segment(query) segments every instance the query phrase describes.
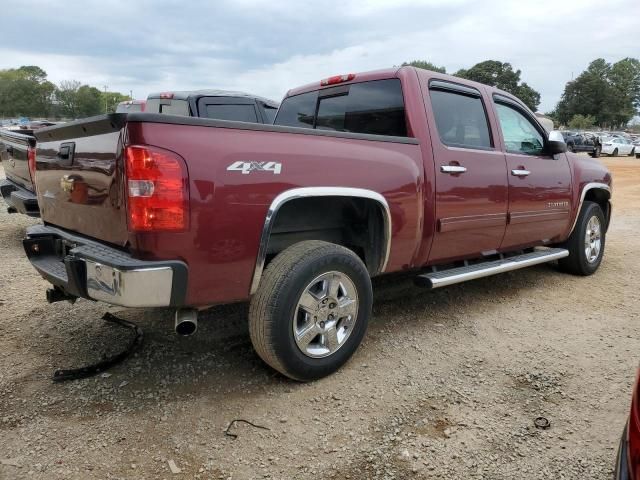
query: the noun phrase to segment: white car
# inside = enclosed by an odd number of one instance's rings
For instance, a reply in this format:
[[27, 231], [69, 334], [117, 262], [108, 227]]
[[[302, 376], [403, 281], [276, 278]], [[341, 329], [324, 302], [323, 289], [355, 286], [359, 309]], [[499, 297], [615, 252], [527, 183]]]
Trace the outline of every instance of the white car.
[[602, 154], [605, 154], [613, 156], [624, 155], [635, 155], [635, 147], [628, 139], [620, 137], [609, 137], [604, 139], [603, 138], [602, 149]]

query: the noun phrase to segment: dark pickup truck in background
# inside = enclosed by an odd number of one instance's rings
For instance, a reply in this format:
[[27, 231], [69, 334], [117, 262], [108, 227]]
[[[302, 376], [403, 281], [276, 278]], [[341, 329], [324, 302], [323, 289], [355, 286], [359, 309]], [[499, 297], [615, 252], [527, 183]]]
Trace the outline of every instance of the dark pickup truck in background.
[[280, 103], [264, 98], [242, 92], [219, 90], [197, 90], [193, 91], [181, 91], [153, 93], [147, 97], [145, 112], [206, 118], [267, 124], [272, 124]]
[[594, 133], [586, 132], [576, 132], [565, 131], [561, 132], [567, 146], [568, 151], [577, 153], [580, 152], [588, 152], [592, 157], [596, 158], [600, 157], [602, 150], [602, 145], [600, 137]]
[[[348, 360], [363, 339], [372, 310], [372, 276], [396, 272], [415, 275], [416, 284], [431, 289], [556, 260], [562, 270], [579, 275], [592, 275], [602, 262], [611, 211], [611, 174], [598, 160], [569, 153], [559, 131], [547, 132], [524, 104], [510, 93], [470, 81], [409, 66], [373, 72], [337, 76], [288, 91], [273, 125], [147, 113], [103, 115], [35, 132], [38, 140], [36, 184], [44, 225], [29, 227], [23, 248], [35, 269], [52, 284], [47, 295], [49, 301], [74, 300], [79, 297], [127, 307], [174, 307], [176, 332], [187, 335], [196, 331], [198, 310], [216, 304], [249, 300], [249, 332], [258, 355], [276, 370], [301, 381], [329, 375]], [[207, 107], [194, 99], [181, 104], [181, 110]], [[71, 157], [60, 153], [71, 146]]]
[[0, 159], [4, 168], [6, 178], [0, 181], [0, 192], [6, 204], [9, 213], [20, 213], [35, 217], [39, 217], [39, 209], [32, 179], [35, 171], [35, 150], [36, 140], [33, 136], [33, 130], [25, 129], [14, 131], [0, 128]]

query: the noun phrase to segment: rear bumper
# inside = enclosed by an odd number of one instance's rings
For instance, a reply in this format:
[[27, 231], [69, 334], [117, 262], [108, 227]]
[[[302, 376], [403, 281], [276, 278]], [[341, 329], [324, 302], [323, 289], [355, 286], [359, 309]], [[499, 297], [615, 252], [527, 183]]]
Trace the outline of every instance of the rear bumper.
[[20, 213], [34, 217], [39, 217], [40, 215], [37, 199], [35, 194], [19, 186], [8, 179], [0, 180], [0, 192], [5, 202], [8, 206], [9, 213]]
[[134, 259], [127, 253], [101, 243], [84, 238], [50, 226], [37, 225], [27, 229], [27, 235], [23, 242], [26, 254], [34, 268], [48, 281], [58, 289], [69, 295], [126, 307], [154, 307], [183, 306], [186, 294], [188, 271], [186, 264], [180, 261], [145, 261]]

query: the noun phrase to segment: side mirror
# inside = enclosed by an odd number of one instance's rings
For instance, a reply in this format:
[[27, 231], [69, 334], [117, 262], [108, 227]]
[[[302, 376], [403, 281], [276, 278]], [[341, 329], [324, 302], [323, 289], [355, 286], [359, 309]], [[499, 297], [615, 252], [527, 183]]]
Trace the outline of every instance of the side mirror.
[[548, 140], [548, 150], [551, 155], [557, 155], [555, 154], [563, 153], [567, 151], [567, 146], [561, 133], [556, 130], [554, 130], [549, 133]]

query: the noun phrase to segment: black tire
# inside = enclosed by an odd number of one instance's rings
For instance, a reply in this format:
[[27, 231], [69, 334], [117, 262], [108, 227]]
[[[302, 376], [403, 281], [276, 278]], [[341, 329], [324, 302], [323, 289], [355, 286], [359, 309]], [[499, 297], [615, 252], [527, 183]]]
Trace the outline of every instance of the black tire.
[[599, 158], [601, 154], [601, 148], [600, 146], [596, 146], [594, 150], [591, 155], [594, 158]]
[[[601, 208], [597, 203], [586, 201], [583, 205], [574, 229], [572, 233], [562, 247], [568, 249], [570, 253], [569, 256], [559, 260], [559, 266], [562, 271], [576, 275], [587, 276], [593, 274], [601, 264], [604, 253], [605, 247], [606, 232], [605, 231], [606, 223], [604, 214]], [[596, 259], [591, 262], [588, 261], [585, 249], [585, 238], [588, 224], [590, 219], [595, 216], [599, 219], [601, 235], [600, 239], [601, 243], [599, 253]]]
[[[276, 256], [265, 270], [256, 293], [251, 300], [249, 311], [249, 324], [250, 336], [255, 350], [266, 363], [279, 372], [295, 380], [308, 381], [324, 377], [334, 372], [346, 363], [359, 346], [365, 334], [371, 313], [373, 296], [370, 277], [366, 267], [358, 256], [350, 250], [338, 245], [321, 241], [304, 241], [291, 246]], [[351, 332], [337, 350], [327, 356], [319, 358], [310, 357], [299, 348], [294, 338], [293, 325], [300, 297], [310, 283], [321, 274], [336, 271], [347, 276], [356, 289], [358, 310]]]
[[618, 149], [616, 148], [610, 156], [616, 157], [618, 154]]
[[575, 153], [575, 150], [573, 144], [569, 143], [568, 145], [567, 143], [567, 150], [570, 152]]
[[634, 156], [635, 154], [635, 148], [636, 147], [632, 148], [631, 152], [630, 152], [629, 156]]

